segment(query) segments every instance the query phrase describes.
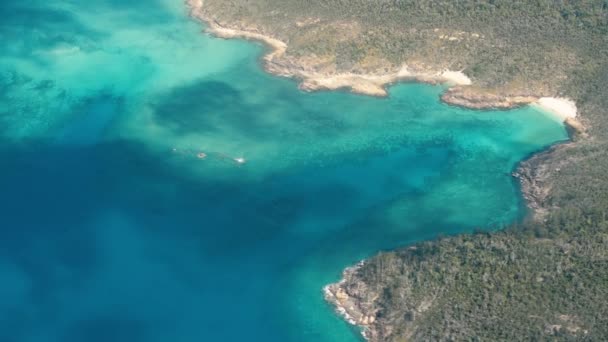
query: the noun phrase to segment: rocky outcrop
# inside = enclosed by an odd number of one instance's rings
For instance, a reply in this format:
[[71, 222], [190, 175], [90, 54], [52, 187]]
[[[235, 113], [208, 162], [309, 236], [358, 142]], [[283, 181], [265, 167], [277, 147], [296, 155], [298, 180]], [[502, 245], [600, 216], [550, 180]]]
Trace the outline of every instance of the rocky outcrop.
[[443, 101], [452, 105], [474, 109], [509, 109], [524, 106], [536, 102], [539, 98], [535, 96], [523, 95], [499, 94], [495, 94], [469, 87], [455, 87], [446, 91], [442, 96]]
[[324, 295], [326, 300], [335, 307], [337, 312], [347, 321], [351, 324], [359, 326], [362, 330], [362, 334], [368, 341], [380, 341], [379, 337], [378, 328], [376, 325], [378, 309], [375, 305], [378, 297], [371, 289], [367, 288], [366, 283], [358, 281], [355, 273], [364, 265], [361, 261], [359, 264], [345, 269], [341, 280], [337, 283], [327, 285], [324, 289]]

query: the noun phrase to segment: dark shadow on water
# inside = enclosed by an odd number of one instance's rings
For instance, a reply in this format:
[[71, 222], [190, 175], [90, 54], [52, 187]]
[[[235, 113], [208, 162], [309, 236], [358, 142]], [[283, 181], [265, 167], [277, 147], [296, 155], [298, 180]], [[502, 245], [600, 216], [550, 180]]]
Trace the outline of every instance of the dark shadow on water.
[[[218, 206], [213, 194], [234, 193], [236, 185], [199, 181], [186, 176], [162, 161], [163, 156], [149, 152], [144, 145], [128, 140], [91, 146], [68, 147], [47, 141], [31, 141], [17, 144], [1, 140], [0, 197], [0, 273], [4, 264], [13, 265], [24, 274], [26, 290], [14, 299], [19, 305], [0, 303], [0, 341], [26, 340], [23, 336], [42, 334], [49, 328], [59, 334], [61, 341], [150, 341], [159, 339], [148, 334], [158, 329], [167, 333], [172, 332], [179, 319], [170, 320], [166, 329], [153, 326], [159, 322], [144, 316], [163, 317], [170, 315], [179, 316], [188, 296], [205, 298], [210, 307], [218, 307], [211, 300], [226, 275], [208, 269], [212, 264], [201, 261], [213, 257], [222, 268], [220, 258], [231, 258], [231, 251], [256, 243], [255, 227], [250, 230], [252, 235], [242, 240], [235, 228], [221, 221], [225, 214], [213, 212]], [[116, 221], [102, 218], [115, 212], [126, 218]], [[192, 286], [193, 281], [201, 293], [179, 294]], [[199, 327], [186, 341], [203, 338]], [[0, 289], [0, 299], [9, 284], [5, 277]], [[137, 252], [140, 244], [159, 248]], [[108, 295], [120, 306], [104, 305]], [[40, 322], [40, 314], [50, 315], [46, 323]], [[168, 268], [158, 264], [160, 260], [174, 264]], [[186, 316], [203, 316], [202, 309]], [[64, 302], [51, 313], [59, 298]], [[140, 299], [130, 299], [132, 293], [139, 293]], [[121, 306], [130, 306], [129, 312], [122, 312]], [[67, 321], [67, 331], [60, 332]], [[169, 249], [183, 245], [188, 248]], [[227, 297], [218, 294], [219, 301]], [[212, 277], [204, 283], [204, 276]], [[189, 306], [183, 310], [196, 310]], [[197, 326], [193, 321], [188, 327]], [[33, 316], [27, 312], [39, 312]]]
[[[140, 143], [122, 140], [94, 145], [63, 145], [48, 141], [29, 141], [18, 144], [0, 140], [0, 188], [4, 190], [0, 194], [0, 264], [13, 264], [25, 274], [30, 287], [24, 294], [16, 297], [17, 306], [5, 307], [0, 302], [0, 341], [24, 340], [33, 331], [41, 331], [49, 327], [65, 341], [158, 341], [149, 335], [157, 329], [170, 334], [178, 324], [178, 318], [165, 322], [167, 328], [157, 327], [157, 319], [170, 315], [180, 317], [182, 310], [198, 310], [185, 315], [211, 321], [206, 325], [190, 322], [187, 327], [198, 327], [192, 336], [209, 333], [212, 340], [234, 340], [239, 333], [226, 328], [214, 329], [213, 324], [232, 321], [250, 325], [254, 335], [269, 341], [283, 341], [279, 322], [268, 321], [261, 328], [249, 315], [261, 313], [258, 300], [268, 301], [274, 285], [268, 283], [276, 273], [316, 247], [315, 241], [323, 240], [325, 232], [311, 239], [288, 240], [283, 231], [307, 204], [302, 194], [261, 201], [259, 194], [265, 189], [253, 184], [232, 184], [195, 178], [168, 163], [165, 155], [152, 152]], [[44, 327], [27, 315], [28, 309], [52, 316]], [[202, 301], [200, 308], [184, 307], [189, 299]], [[101, 217], [116, 212], [125, 218], [115, 221]], [[325, 191], [339, 191], [337, 198], [327, 200], [338, 204], [339, 197], [351, 195], [333, 188]], [[59, 298], [63, 306], [51, 313]], [[9, 318], [1, 317], [3, 312], [12, 312]], [[157, 247], [140, 249], [139, 244]], [[132, 291], [142, 297], [132, 299]], [[260, 210], [269, 212], [266, 220]]]
[[255, 107], [246, 103], [238, 90], [226, 83], [217, 81], [202, 81], [195, 84], [174, 88], [155, 103], [155, 117], [158, 122], [171, 128], [178, 134], [220, 132], [226, 130], [234, 130], [242, 134], [248, 132], [252, 135], [262, 135], [264, 129], [256, 118], [256, 112]]
[[[58, 315], [69, 322], [63, 334], [65, 341], [150, 341], [149, 334], [157, 329], [171, 333], [179, 324], [181, 310], [193, 310], [187, 316], [200, 316], [207, 323], [189, 322], [187, 327], [197, 327], [194, 335], [217, 331], [212, 340], [236, 340], [237, 332], [225, 327], [220, 332], [212, 326], [236, 322], [249, 325], [255, 336], [270, 341], [285, 341], [273, 337], [282, 336], [280, 316], [286, 313], [278, 309], [292, 303], [275, 278], [285, 279], [309, 260], [332, 260], [327, 266], [319, 263], [318, 268], [343, 266], [380, 249], [400, 246], [422, 236], [431, 237], [438, 233], [455, 233], [466, 227], [452, 225], [448, 212], [416, 205], [425, 192], [431, 192], [440, 182], [427, 181], [424, 189], [407, 187], [389, 177], [386, 184], [398, 186], [409, 200], [409, 213], [401, 222], [388, 222], [383, 211], [394, 201], [403, 200], [399, 191], [392, 197], [379, 200], [376, 207], [360, 209], [352, 215], [343, 208], [356, 208], [357, 187], [342, 187], [331, 182], [337, 176], [322, 170], [291, 170], [292, 174], [276, 174], [258, 184], [236, 179], [227, 182], [198, 177], [170, 162], [171, 152], [153, 152], [145, 145], [136, 141], [118, 140], [98, 144], [68, 145], [47, 141], [29, 141], [18, 144], [0, 140], [0, 218], [0, 260], [15, 265], [26, 274], [32, 285], [20, 305], [11, 309], [10, 329], [0, 329], [0, 341], [11, 341], [38, 327], [22, 310], [52, 310], [56, 296], [69, 301]], [[329, 222], [342, 215], [352, 217], [350, 222], [324, 231], [293, 231], [293, 225], [306, 215]], [[449, 139], [428, 142], [412, 149], [424, 156], [451, 143]], [[256, 310], [270, 300], [275, 301], [280, 315], [263, 320], [264, 311]], [[341, 177], [358, 177], [359, 166], [344, 166], [352, 175], [339, 173]], [[449, 152], [435, 161], [446, 167], [454, 157]], [[168, 321], [165, 329], [156, 327], [159, 317], [179, 317]], [[85, 304], [79, 305], [83, 298], [101, 298]], [[401, 165], [402, 160], [398, 158], [386, 165]], [[124, 304], [137, 309], [124, 312]], [[144, 312], [156, 315], [149, 319]], [[262, 315], [251, 320], [251, 314]], [[188, 306], [194, 300], [196, 308]], [[317, 184], [318, 178], [327, 180]], [[68, 294], [79, 291], [74, 297]]]
[[[49, 326], [59, 326], [64, 341], [158, 341], [149, 335], [157, 329], [172, 335], [188, 317], [201, 317], [183, 324], [194, 329], [192, 337], [215, 333], [209, 340], [238, 340], [239, 332], [231, 330], [232, 322], [246, 325], [253, 335], [267, 341], [285, 341], [280, 317], [290, 310], [276, 309], [294, 304], [281, 287], [290, 275], [312, 260], [332, 261], [316, 265], [320, 270], [339, 273], [339, 268], [381, 249], [397, 247], [423, 237], [455, 233], [475, 227], [464, 227], [451, 218], [448, 210], [425, 207], [421, 198], [443, 184], [437, 180], [424, 180], [424, 187], [413, 186], [398, 176], [402, 169], [411, 172], [416, 165], [424, 165], [422, 175], [441, 178], [425, 171], [437, 169], [447, 172], [456, 156], [449, 138], [430, 140], [411, 146], [414, 157], [379, 158], [380, 172], [370, 165], [353, 163], [328, 171], [324, 169], [288, 170], [254, 183], [235, 178], [230, 181], [204, 178], [171, 163], [171, 151], [155, 152], [139, 141], [121, 140], [91, 144], [60, 144], [55, 141], [27, 141], [20, 143], [0, 140], [0, 218], [0, 272], [3, 263], [13, 264], [26, 275], [31, 287], [15, 299], [19, 304], [3, 309], [0, 290], [0, 341], [26, 340], [21, 337], [41, 326], [26, 315], [31, 311], [41, 310], [50, 317], [58, 297], [66, 303]], [[242, 112], [242, 108], [250, 108], [238, 90], [220, 82], [202, 82], [194, 86], [179, 88], [159, 100], [156, 119], [184, 133], [205, 128], [216, 134], [222, 121], [232, 130], [264, 132], [263, 119], [255, 123], [256, 115]], [[376, 206], [360, 208], [356, 204], [363, 191], [376, 192], [365, 187], [352, 186], [345, 178], [399, 189], [387, 197], [370, 195]], [[385, 209], [404, 198], [409, 213], [403, 220], [387, 219]], [[222, 106], [223, 116], [192, 115], [196, 110], [209, 111], [209, 106]], [[313, 217], [302, 230], [292, 229], [304, 216]], [[11, 313], [6, 325], [11, 329], [2, 329], [2, 311]], [[328, 225], [341, 216], [349, 218], [345, 224]], [[82, 108], [96, 107], [94, 100], [82, 102]], [[317, 220], [327, 226], [327, 230], [314, 230]], [[424, 161], [434, 154], [438, 156], [434, 162]], [[372, 170], [362, 176], [360, 172], [367, 167]], [[167, 327], [157, 327], [163, 319]]]
[[203, 135], [207, 133], [223, 133], [232, 135], [236, 138], [246, 137], [262, 141], [277, 136], [277, 132], [286, 128], [265, 117], [268, 108], [280, 108], [280, 122], [289, 123], [299, 127], [301, 131], [289, 131], [284, 138], [293, 140], [304, 139], [310, 139], [314, 137], [344, 134], [349, 127], [344, 121], [336, 120], [333, 113], [310, 110], [306, 110], [302, 104], [292, 98], [284, 99], [279, 95], [271, 98], [267, 98], [261, 103], [252, 103], [247, 101], [239, 89], [221, 81], [207, 80], [188, 85], [174, 88], [168, 93], [159, 98], [153, 105], [155, 118], [158, 123], [173, 130], [177, 134], [184, 134], [195, 133]]
[[[14, 1], [1, 1], [0, 6], [0, 33], [5, 40], [4, 44], [12, 48], [4, 53], [20, 53], [28, 57], [34, 57], [32, 47], [23, 43], [35, 40], [37, 49], [42, 49], [52, 47], [59, 43], [67, 43], [76, 45], [80, 42], [87, 41], [96, 41], [108, 35], [92, 28], [69, 11], [45, 6], [48, 2], [26, 1], [18, 3]], [[44, 59], [37, 58], [41, 63]]]
[[128, 317], [123, 317], [114, 315], [110, 317], [93, 317], [83, 320], [72, 326], [64, 336], [66, 341], [91, 341], [92, 338], [99, 341], [126, 342], [143, 341], [151, 340], [147, 331], [146, 324]]

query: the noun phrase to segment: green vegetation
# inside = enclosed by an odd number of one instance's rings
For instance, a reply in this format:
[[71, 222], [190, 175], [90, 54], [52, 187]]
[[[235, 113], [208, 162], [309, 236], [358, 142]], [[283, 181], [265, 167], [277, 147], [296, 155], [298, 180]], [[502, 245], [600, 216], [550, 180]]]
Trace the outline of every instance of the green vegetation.
[[398, 68], [403, 63], [422, 70], [463, 69], [482, 90], [503, 94], [522, 94], [570, 97], [577, 102], [582, 121], [588, 128], [588, 136], [575, 136], [576, 143], [559, 146], [523, 163], [525, 190], [539, 213], [548, 213], [505, 231], [451, 237], [423, 243], [400, 251], [382, 253], [366, 262], [343, 286], [347, 293], [358, 301], [363, 312], [375, 315], [371, 339], [379, 341], [426, 340], [527, 340], [559, 339], [608, 340], [608, 127], [608, 0], [602, 0], [309, 0], [205, 0], [207, 13], [228, 25], [258, 30], [287, 41], [289, 58], [317, 58], [320, 62], [315, 67], [326, 70], [364, 72]]
[[[538, 340], [549, 337], [561, 340], [584, 339], [596, 341], [606, 340], [608, 333], [608, 303], [605, 299], [608, 295], [608, 217], [605, 211], [584, 214], [578, 210], [563, 210], [552, 216], [545, 227], [535, 224], [497, 233], [465, 235], [421, 243], [412, 248], [381, 254], [369, 261], [345, 285], [346, 290], [368, 312], [376, 312], [376, 341], [400, 341], [404, 338], [415, 340], [505, 340], [509, 341]], [[360, 290], [363, 283], [366, 290]]]
[[315, 56], [323, 61], [319, 68], [329, 65], [337, 70], [366, 72], [386, 68], [399, 68], [404, 62], [413, 68], [433, 70], [463, 70], [481, 86], [503, 92], [542, 95], [568, 94], [590, 75], [605, 69], [605, 60], [608, 55], [608, 3], [604, 0], [567, 1], [563, 0], [426, 0], [310, 0], [206, 0], [204, 5], [207, 12], [229, 26], [240, 26], [265, 32], [289, 43], [288, 54], [294, 57]]

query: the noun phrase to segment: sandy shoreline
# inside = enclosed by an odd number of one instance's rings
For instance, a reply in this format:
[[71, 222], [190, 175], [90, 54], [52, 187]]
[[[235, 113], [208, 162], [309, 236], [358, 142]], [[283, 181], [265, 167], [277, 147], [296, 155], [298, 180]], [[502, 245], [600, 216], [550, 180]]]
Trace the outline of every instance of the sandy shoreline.
[[433, 84], [447, 84], [449, 88], [442, 97], [443, 101], [451, 105], [472, 109], [509, 109], [528, 105], [532, 105], [550, 114], [579, 133], [583, 132], [585, 128], [576, 118], [577, 109], [574, 101], [565, 98], [547, 97], [540, 97], [526, 94], [522, 95], [505, 96], [492, 94], [468, 87], [473, 84], [472, 80], [461, 71], [444, 70], [437, 72], [425, 72], [413, 71], [405, 64], [398, 71], [386, 73], [372, 73], [366, 74], [344, 73], [330, 74], [316, 71], [311, 67], [286, 58], [287, 44], [277, 39], [258, 32], [227, 27], [205, 13], [203, 6], [203, 0], [186, 0], [191, 16], [207, 25], [207, 32], [219, 38], [256, 40], [263, 43], [270, 49], [263, 57], [264, 66], [266, 71], [275, 75], [292, 78], [298, 80], [300, 89], [306, 91], [349, 89], [352, 93], [381, 97], [389, 95], [385, 87], [398, 82], [407, 81], [414, 81]]
[[577, 108], [575, 102], [569, 99], [565, 98], [556, 98], [544, 97], [539, 99], [533, 105], [552, 113], [558, 118], [563, 121], [570, 119], [575, 119], [577, 116]]
[[582, 134], [584, 137], [586, 129], [584, 125], [577, 119], [578, 111], [576, 104], [573, 100], [566, 98], [548, 97], [544, 97], [531, 104], [534, 107], [538, 108], [551, 115], [559, 121], [564, 123], [568, 127], [575, 131], [578, 134]]
[[215, 36], [228, 39], [236, 38], [260, 41], [268, 46], [270, 50], [263, 58], [266, 70], [276, 75], [294, 78], [300, 80], [300, 89], [308, 91], [323, 90], [333, 90], [347, 88], [355, 93], [380, 97], [387, 96], [386, 86], [401, 81], [417, 81], [436, 84], [443, 83], [453, 86], [465, 86], [473, 83], [462, 71], [443, 70], [435, 73], [429, 73], [413, 72], [404, 65], [398, 71], [390, 73], [365, 74], [345, 73], [339, 73], [331, 75], [315, 71], [303, 65], [295, 65], [287, 60], [280, 61], [279, 59], [284, 56], [287, 49], [287, 44], [279, 40], [260, 33], [229, 28], [209, 17], [204, 13], [202, 0], [186, 0], [187, 5], [190, 9], [191, 16], [201, 21], [207, 25], [207, 32]]

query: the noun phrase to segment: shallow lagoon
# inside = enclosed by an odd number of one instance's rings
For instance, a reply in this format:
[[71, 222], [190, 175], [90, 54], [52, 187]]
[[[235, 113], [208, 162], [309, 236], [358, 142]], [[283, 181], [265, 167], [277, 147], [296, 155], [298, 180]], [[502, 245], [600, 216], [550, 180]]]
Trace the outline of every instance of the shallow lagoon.
[[[322, 299], [321, 286], [338, 279], [343, 268], [380, 250], [398, 247], [418, 240], [480, 228], [497, 229], [522, 217], [523, 210], [517, 187], [510, 174], [519, 159], [567, 137], [564, 126], [539, 111], [527, 108], [505, 112], [468, 111], [439, 103], [442, 88], [418, 84], [393, 85], [389, 98], [380, 99], [339, 92], [301, 93], [293, 81], [266, 75], [257, 64], [262, 47], [250, 42], [213, 39], [200, 33], [202, 27], [188, 19], [182, 1], [10, 1], [0, 3], [0, 36], [5, 44], [0, 60], [0, 341], [358, 341], [358, 332], [339, 319]], [[238, 156], [247, 159], [243, 165], [233, 161]]]

